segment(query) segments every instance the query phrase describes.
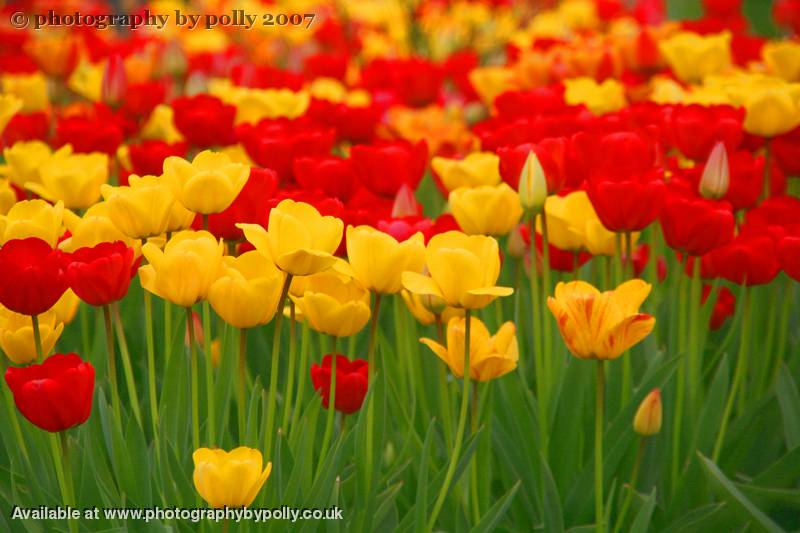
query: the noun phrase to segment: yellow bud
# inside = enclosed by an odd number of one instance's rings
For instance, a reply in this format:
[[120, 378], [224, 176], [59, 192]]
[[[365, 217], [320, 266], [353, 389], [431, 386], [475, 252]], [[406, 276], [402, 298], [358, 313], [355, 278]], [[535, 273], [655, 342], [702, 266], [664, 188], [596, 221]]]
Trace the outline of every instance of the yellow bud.
[[713, 148], [706, 163], [699, 185], [699, 191], [702, 196], [711, 199], [719, 199], [725, 196], [729, 187], [730, 173], [726, 149], [724, 143], [718, 141]]
[[536, 154], [532, 151], [530, 151], [523, 166], [520, 176], [518, 190], [520, 201], [523, 207], [538, 214], [544, 207], [545, 201], [548, 195], [547, 184], [544, 170]]
[[634, 430], [639, 434], [645, 436], [651, 436], [660, 432], [662, 421], [662, 404], [659, 389], [653, 389], [643, 400], [635, 416], [633, 424]]

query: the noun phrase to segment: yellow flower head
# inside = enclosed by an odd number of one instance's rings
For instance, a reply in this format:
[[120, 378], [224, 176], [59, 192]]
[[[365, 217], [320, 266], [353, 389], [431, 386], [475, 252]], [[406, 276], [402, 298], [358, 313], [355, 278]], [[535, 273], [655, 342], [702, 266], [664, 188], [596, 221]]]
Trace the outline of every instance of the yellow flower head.
[[469, 235], [493, 235], [498, 236], [507, 234], [518, 224], [523, 212], [519, 196], [508, 184], [502, 183], [495, 186], [488, 185], [472, 188], [462, 187], [450, 192], [448, 199], [452, 213], [461, 228]]
[[93, 102], [97, 102], [101, 101], [102, 95], [102, 82], [105, 69], [105, 63], [101, 62], [93, 64], [83, 60], [74, 70], [70, 76], [67, 83], [68, 87], [73, 91]]
[[499, 169], [499, 158], [496, 154], [489, 152], [474, 152], [460, 160], [441, 157], [434, 157], [431, 162], [432, 169], [436, 172], [446, 189], [451, 192], [459, 187], [476, 187], [486, 185], [497, 185], [501, 180]]
[[0, 94], [0, 134], [1, 134], [9, 122], [22, 108], [23, 103], [22, 100], [13, 95]]
[[21, 113], [32, 113], [46, 110], [49, 106], [49, 100], [47, 90], [47, 78], [42, 74], [37, 72], [32, 74], [4, 75], [2, 79], [2, 92], [15, 96], [22, 101]]
[[136, 256], [140, 256], [141, 246], [140, 241], [129, 237], [117, 228], [109, 216], [108, 206], [104, 201], [94, 205], [86, 211], [82, 217], [68, 210], [64, 211], [64, 223], [71, 235], [59, 243], [59, 249], [71, 252], [83, 247], [91, 247], [103, 242], [123, 241], [129, 246], [133, 248]]
[[199, 448], [193, 454], [194, 469], [193, 478], [195, 488], [203, 499], [214, 508], [249, 506], [252, 502], [270, 475], [272, 463], [268, 462], [262, 471], [263, 461], [261, 452], [252, 448], [240, 447], [228, 452], [221, 449]]
[[[49, 145], [39, 140], [17, 142], [13, 146], [3, 149], [3, 155], [8, 165], [8, 178], [18, 187], [23, 188], [29, 183], [41, 183], [40, 170], [41, 166], [53, 156], [53, 152]], [[71, 154], [71, 145], [65, 145], [56, 152], [60, 156]]]
[[8, 180], [0, 177], [0, 216], [6, 215], [17, 201], [16, 191], [11, 186]]
[[800, 81], [800, 43], [792, 41], [785, 40], [767, 43], [762, 49], [762, 55], [767, 65], [773, 73], [787, 81], [794, 82]]
[[447, 306], [443, 299], [436, 296], [426, 295], [422, 296], [403, 289], [400, 293], [407, 307], [416, 320], [424, 325], [428, 325], [433, 324], [436, 320], [436, 315], [439, 315], [442, 323], [446, 324], [451, 318], [464, 316], [464, 310]]
[[469, 78], [476, 91], [485, 105], [491, 106], [497, 96], [507, 91], [519, 89], [519, 83], [515, 71], [508, 67], [496, 66], [485, 66], [473, 69], [469, 74]]
[[210, 233], [203, 231], [183, 231], [173, 235], [162, 251], [157, 245], [148, 242], [141, 248], [149, 264], [139, 268], [140, 281], [144, 289], [179, 306], [188, 307], [207, 297], [210, 286], [218, 278], [222, 271], [223, 243], [215, 239]]
[[425, 261], [425, 247], [423, 235], [419, 232], [403, 242], [399, 242], [390, 235], [368, 226], [348, 226], [346, 237], [347, 254], [355, 276], [365, 288], [383, 294], [394, 294], [402, 289], [401, 276], [404, 271], [422, 272]]
[[198, 154], [190, 163], [181, 157], [171, 156], [164, 161], [164, 179], [170, 184], [177, 199], [187, 209], [196, 213], [205, 214], [219, 213], [231, 205], [248, 180], [250, 169], [244, 165], [232, 162], [228, 155], [207, 150]]
[[651, 290], [651, 285], [639, 279], [633, 279], [622, 284], [612, 291], [601, 292], [590, 284], [582, 281], [559, 282], [555, 290], [555, 297], [548, 297], [547, 304], [555, 318], [565, 343], [572, 354], [582, 359], [615, 359], [644, 338], [652, 331], [656, 320], [653, 316], [639, 312], [639, 308]]
[[353, 278], [343, 272], [342, 268], [333, 268], [313, 275], [302, 280], [303, 296], [291, 296], [304, 320], [316, 331], [325, 334], [341, 337], [354, 335], [366, 325], [370, 318], [369, 291]]
[[[0, 347], [10, 360], [17, 365], [28, 364], [36, 360], [37, 356], [31, 316], [15, 313], [0, 306]], [[52, 351], [63, 330], [64, 324], [57, 321], [57, 315], [52, 309], [38, 316], [42, 350], [45, 357]]]
[[[129, 178], [129, 186], [114, 187], [109, 185], [102, 185], [101, 192], [107, 205], [109, 218], [127, 236], [136, 239], [141, 239], [160, 235], [167, 231], [175, 203], [175, 197], [171, 188], [163, 179], [152, 176], [140, 177], [132, 174]], [[185, 218], [194, 218], [193, 214], [181, 206], [178, 206], [190, 214]]]
[[[472, 379], [480, 381], [486, 381], [503, 376], [516, 368], [519, 357], [517, 340], [515, 334], [516, 329], [512, 322], [505, 322], [494, 336], [490, 336], [489, 331], [481, 320], [475, 317], [471, 317], [470, 340], [470, 351], [469, 372]], [[429, 347], [438, 357], [448, 365], [452, 373], [457, 377], [463, 377], [466, 333], [466, 319], [462, 317], [454, 317], [448, 322], [447, 331], [447, 348], [428, 338], [419, 339], [422, 343]]]
[[787, 83], [782, 80], [765, 78], [746, 85], [739, 94], [734, 96], [735, 101], [746, 108], [746, 115], [743, 127], [749, 133], [765, 137], [773, 137], [788, 132], [800, 125], [800, 83]]
[[311, 204], [285, 199], [271, 210], [267, 230], [255, 224], [237, 224], [244, 232], [245, 237], [255, 248], [268, 256], [278, 268], [289, 274], [303, 276], [326, 270], [332, 266], [335, 260], [334, 254], [342, 238], [343, 222], [336, 217], [322, 216]]
[[64, 207], [62, 202], [57, 202], [54, 206], [41, 199], [20, 201], [13, 205], [6, 215], [0, 215], [0, 245], [10, 240], [31, 237], [38, 237], [54, 247], [62, 233], [62, 225], [64, 213]]
[[619, 110], [626, 106], [625, 90], [623, 85], [614, 79], [607, 79], [601, 83], [586, 77], [564, 80], [565, 92], [564, 97], [566, 102], [571, 105], [584, 104], [594, 115], [600, 115]]
[[220, 317], [229, 324], [237, 328], [248, 328], [269, 322], [275, 314], [283, 285], [284, 275], [264, 255], [257, 251], [250, 251], [238, 257], [224, 256], [222, 274], [210, 287], [208, 293], [208, 301]]
[[173, 143], [181, 141], [184, 139], [182, 135], [177, 129], [174, 123], [174, 112], [171, 106], [164, 104], [160, 104], [154, 108], [145, 124], [142, 128], [141, 135], [143, 139], [162, 140], [169, 143]]
[[76, 314], [81, 301], [77, 295], [71, 289], [67, 289], [61, 297], [51, 309], [55, 313], [57, 322], [61, 322], [65, 324], [71, 323]]
[[709, 75], [721, 73], [729, 69], [732, 63], [731, 56], [731, 34], [727, 31], [722, 33], [703, 36], [692, 32], [680, 31], [659, 42], [659, 50], [664, 58], [678, 78], [685, 82], [697, 82]]
[[662, 403], [659, 389], [654, 389], [646, 396], [640, 405], [636, 413], [633, 424], [634, 430], [639, 434], [645, 436], [655, 435], [660, 431], [662, 423]]
[[108, 181], [109, 156], [101, 153], [75, 154], [59, 150], [39, 167], [40, 183], [30, 181], [25, 185], [27, 189], [52, 202], [63, 201], [66, 208], [73, 209], [87, 209], [100, 199], [100, 186]]
[[494, 238], [480, 235], [469, 236], [459, 231], [450, 231], [435, 236], [430, 240], [426, 249], [426, 265], [430, 275], [426, 276], [416, 272], [403, 272], [402, 277], [403, 285], [409, 292], [423, 296], [429, 295], [441, 298], [450, 306], [459, 308], [478, 309], [486, 306], [497, 297], [507, 296], [513, 293], [512, 288], [495, 286], [500, 270], [500, 261], [498, 244]]

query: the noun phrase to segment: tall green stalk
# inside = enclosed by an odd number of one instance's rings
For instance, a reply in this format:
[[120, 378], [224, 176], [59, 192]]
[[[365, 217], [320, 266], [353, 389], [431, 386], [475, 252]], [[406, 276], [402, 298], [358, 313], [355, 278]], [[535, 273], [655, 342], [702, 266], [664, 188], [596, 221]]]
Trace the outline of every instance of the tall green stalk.
[[237, 396], [237, 404], [238, 433], [239, 441], [243, 446], [246, 441], [246, 412], [247, 410], [245, 390], [246, 386], [246, 369], [247, 335], [247, 330], [243, 327], [239, 332], [238, 363]]
[[[116, 363], [114, 337], [110, 306], [106, 304], [103, 308], [104, 321], [107, 347], [107, 372], [111, 389], [112, 409], [118, 428], [122, 429], [122, 419], [116, 371]], [[37, 349], [41, 354], [41, 345]], [[35, 332], [39, 329], [36, 327]]]
[[197, 357], [195, 343], [195, 338], [194, 323], [191, 306], [186, 307], [186, 317], [189, 336], [190, 367], [191, 379], [192, 439], [193, 449], [197, 450], [200, 446], [199, 414], [198, 379]]
[[536, 389], [541, 447], [543, 453], [546, 458], [549, 445], [548, 402], [548, 384], [545, 373], [545, 357], [540, 340], [545, 326], [542, 321], [542, 299], [540, 293], [535, 241], [535, 222], [537, 215], [530, 214], [529, 227], [531, 239], [530, 257], [531, 261], [530, 274], [532, 317], [532, 334]]
[[208, 444], [213, 447], [216, 443], [216, 419], [213, 365], [211, 350], [212, 334], [210, 322], [210, 306], [207, 300], [202, 302], [203, 322], [203, 342], [205, 359], [205, 377], [207, 393], [208, 414], [207, 418]]
[[603, 533], [605, 529], [604, 501], [603, 458], [604, 409], [605, 393], [605, 380], [604, 361], [597, 359], [596, 366], [595, 417], [594, 454], [595, 472], [595, 510], [596, 532]]
[[270, 458], [271, 454], [274, 430], [275, 410], [276, 409], [278, 377], [280, 353], [280, 341], [282, 328], [283, 310], [284, 304], [294, 275], [287, 273], [284, 282], [281, 294], [278, 301], [274, 324], [273, 342], [271, 360], [270, 383], [267, 402], [267, 411], [264, 438], [265, 457]]

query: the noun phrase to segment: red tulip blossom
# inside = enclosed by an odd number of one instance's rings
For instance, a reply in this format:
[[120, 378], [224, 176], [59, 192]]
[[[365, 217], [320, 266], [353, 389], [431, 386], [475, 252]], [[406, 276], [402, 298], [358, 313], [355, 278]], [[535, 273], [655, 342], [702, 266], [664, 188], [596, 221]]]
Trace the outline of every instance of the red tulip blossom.
[[163, 173], [163, 161], [170, 156], [186, 157], [188, 146], [186, 142], [169, 143], [158, 140], [147, 140], [137, 144], [131, 144], [128, 146], [132, 172], [140, 176], [148, 175], [159, 176]]
[[709, 155], [716, 142], [723, 142], [729, 153], [734, 151], [742, 141], [743, 135], [742, 127], [745, 113], [744, 109], [726, 105], [704, 106], [697, 104], [677, 105], [667, 112], [670, 142], [675, 146], [687, 157], [696, 161], [705, 161]]
[[346, 203], [355, 193], [358, 183], [353, 164], [350, 159], [344, 159], [333, 156], [314, 156], [312, 157], [301, 157], [294, 160], [293, 167], [295, 179], [302, 188], [321, 191], [327, 195], [337, 198]]
[[[719, 330], [730, 317], [734, 314], [736, 305], [736, 296], [726, 287], [723, 286], [718, 288], [712, 313], [709, 322], [709, 329], [713, 331]], [[706, 303], [711, 291], [711, 285], [705, 283], [702, 290], [701, 305]]]
[[61, 261], [61, 252], [50, 247], [48, 243], [36, 237], [10, 240], [0, 248], [0, 304], [17, 313], [29, 315], [36, 315], [46, 312], [58, 301], [68, 287], [66, 276]]
[[[781, 266], [778, 260], [776, 237], [767, 231], [743, 231], [727, 244], [716, 249], [702, 257], [701, 276], [706, 277], [720, 277], [733, 283], [750, 286], [770, 283], [778, 274]], [[711, 275], [706, 276], [703, 271]]]
[[[368, 389], [368, 364], [367, 360], [357, 359], [351, 361], [343, 355], [336, 353], [336, 386], [335, 409], [345, 414], [352, 414], [360, 409]], [[322, 366], [315, 363], [311, 367], [311, 377], [314, 388], [322, 397], [323, 407], [328, 408], [332, 373], [332, 355], [328, 354], [323, 357]]]
[[439, 66], [424, 58], [416, 57], [407, 59], [375, 59], [362, 69], [361, 75], [363, 86], [374, 94], [387, 93], [396, 101], [411, 106], [423, 106], [437, 101], [440, 94], [444, 74]]
[[35, 364], [25, 367], [10, 367], [5, 374], [5, 380], [13, 395], [17, 408], [33, 425], [50, 432], [60, 432], [84, 423], [88, 418], [91, 411], [95, 377], [94, 367], [88, 362], [82, 360], [76, 353], [56, 354], [49, 357], [41, 364]]
[[407, 185], [412, 191], [416, 189], [424, 174], [427, 164], [428, 149], [425, 141], [414, 144], [404, 140], [395, 141], [381, 141], [368, 145], [358, 145], [353, 147], [351, 151], [351, 157], [357, 175], [362, 184], [370, 191], [376, 195], [388, 198], [394, 198], [403, 184]]
[[769, 148], [775, 160], [781, 168], [783, 172], [791, 176], [800, 176], [800, 126], [789, 132], [773, 138], [770, 142]]
[[566, 139], [562, 137], [547, 138], [537, 143], [527, 143], [512, 147], [501, 147], [496, 151], [500, 159], [499, 169], [502, 179], [514, 189], [518, 189], [520, 175], [529, 153], [535, 153], [544, 171], [549, 194], [556, 194], [563, 188], [565, 179], [564, 168], [564, 161], [567, 143]]
[[695, 256], [699, 256], [709, 252], [733, 239], [734, 235], [735, 221], [730, 204], [723, 201], [715, 201], [693, 196], [673, 188], [668, 195], [661, 212], [660, 220], [666, 243], [673, 249]]
[[236, 111], [235, 107], [225, 103], [217, 97], [205, 94], [201, 94], [191, 97], [179, 97], [172, 101], [175, 126], [191, 145], [201, 148], [206, 148], [214, 146], [227, 146], [235, 143], [234, 123]]
[[135, 275], [139, 262], [134, 256], [134, 250], [121, 241], [103, 242], [91, 247], [80, 248], [74, 252], [63, 254], [62, 259], [67, 279], [70, 287], [80, 299], [91, 305], [98, 306], [103, 306], [122, 299], [127, 293], [131, 278]]
[[800, 236], [796, 235], [791, 235], [782, 239], [778, 245], [778, 255], [780, 262], [782, 268], [786, 274], [800, 282]]
[[74, 151], [80, 153], [101, 152], [113, 156], [124, 138], [124, 133], [119, 124], [109, 116], [71, 116], [58, 119], [56, 123], [56, 136], [58, 145], [71, 144]]
[[26, 113], [19, 113], [15, 114], [8, 123], [2, 133], [2, 144], [6, 146], [11, 146], [17, 142], [35, 140], [45, 140], [48, 136], [50, 127], [48, 114], [44, 112]]

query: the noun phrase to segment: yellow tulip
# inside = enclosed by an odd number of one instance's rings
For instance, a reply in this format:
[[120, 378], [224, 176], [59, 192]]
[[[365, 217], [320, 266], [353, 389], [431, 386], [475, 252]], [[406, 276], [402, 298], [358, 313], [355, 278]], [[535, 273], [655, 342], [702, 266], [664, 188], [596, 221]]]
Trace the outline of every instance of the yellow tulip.
[[172, 186], [174, 194], [180, 203], [189, 210], [201, 214], [219, 213], [229, 207], [248, 180], [250, 169], [244, 165], [232, 162], [228, 155], [207, 150], [198, 154], [190, 163], [181, 157], [171, 156], [164, 161], [164, 179]]
[[502, 183], [496, 186], [489, 185], [472, 188], [462, 187], [450, 192], [448, 199], [451, 211], [460, 227], [469, 235], [504, 235], [508, 233], [518, 224], [523, 212], [519, 196], [508, 184]]
[[47, 78], [42, 74], [37, 72], [32, 74], [4, 75], [2, 79], [2, 92], [15, 96], [22, 101], [21, 113], [32, 113], [46, 110], [49, 106], [49, 100], [47, 90]]
[[108, 179], [108, 155], [99, 153], [81, 154], [74, 154], [58, 151], [41, 165], [39, 171], [41, 183], [32, 182], [26, 183], [25, 187], [50, 202], [62, 201], [68, 209], [86, 209], [99, 200], [100, 196], [100, 188]]
[[303, 296], [291, 296], [299, 312], [312, 329], [321, 333], [341, 337], [353, 335], [362, 329], [371, 317], [369, 291], [353, 278], [344, 274], [336, 269], [329, 270], [315, 274], [303, 280]]
[[496, 154], [489, 152], [474, 152], [460, 160], [441, 157], [434, 157], [431, 162], [431, 167], [437, 174], [448, 191], [452, 191], [461, 187], [476, 187], [484, 185], [497, 185], [501, 180], [499, 169], [499, 158]]
[[22, 108], [23, 103], [22, 100], [13, 95], [0, 94], [0, 134], [1, 134], [9, 122]]
[[762, 55], [770, 70], [780, 77], [787, 81], [792, 82], [800, 81], [800, 43], [787, 40], [767, 43], [762, 49]]
[[425, 261], [425, 247], [423, 235], [418, 232], [403, 242], [399, 242], [392, 236], [368, 226], [348, 226], [346, 237], [347, 255], [356, 278], [368, 289], [380, 294], [394, 294], [402, 289], [401, 276], [404, 271], [422, 272]]
[[65, 324], [71, 323], [76, 314], [81, 301], [77, 295], [71, 289], [67, 289], [57, 302], [51, 309], [55, 314], [57, 322], [61, 322]]
[[614, 79], [608, 79], [598, 84], [595, 80], [585, 77], [564, 80], [565, 89], [564, 100], [571, 105], [584, 104], [593, 114], [600, 115], [619, 110], [626, 106], [625, 90], [623, 85]]
[[236, 224], [243, 230], [245, 237], [255, 248], [268, 256], [278, 268], [292, 275], [304, 276], [323, 271], [331, 267], [335, 261], [334, 253], [338, 247], [342, 237], [343, 223], [340, 219], [330, 216], [322, 216], [311, 204], [285, 199], [271, 210], [267, 230], [256, 224]]
[[102, 82], [105, 69], [105, 63], [99, 62], [93, 65], [87, 61], [82, 61], [72, 72], [67, 82], [69, 89], [93, 102], [100, 102], [102, 95]]
[[473, 69], [469, 74], [470, 81], [483, 102], [488, 106], [492, 105], [496, 97], [507, 91], [519, 89], [519, 83], [515, 72], [511, 68], [500, 66], [484, 66]]
[[188, 307], [201, 300], [206, 299], [210, 287], [222, 272], [223, 242], [218, 241], [207, 231], [187, 231], [176, 233], [166, 244], [163, 251], [153, 243], [148, 242], [142, 247], [142, 251], [149, 263], [138, 270], [142, 287], [160, 297], [182, 307]]
[[143, 139], [162, 140], [168, 143], [174, 143], [182, 141], [184, 137], [177, 129], [174, 123], [174, 114], [173, 109], [168, 105], [164, 104], [160, 104], [154, 108], [142, 129], [140, 134]]
[[[53, 156], [53, 152], [49, 145], [39, 140], [18, 142], [2, 151], [8, 167], [8, 177], [17, 187], [24, 188], [29, 183], [41, 183], [40, 167]], [[71, 145], [65, 145], [55, 152], [60, 157], [71, 154], [72, 150]]]
[[732, 63], [731, 56], [731, 34], [727, 31], [722, 33], [703, 36], [692, 32], [680, 31], [659, 42], [659, 49], [662, 55], [677, 77], [685, 82], [698, 82], [708, 75], [717, 74], [729, 69]]
[[423, 296], [437, 296], [453, 307], [475, 309], [483, 308], [496, 298], [513, 294], [513, 288], [495, 286], [500, 270], [499, 248], [496, 240], [492, 237], [477, 235], [470, 236], [458, 231], [450, 231], [434, 236], [430, 241], [426, 249], [426, 265], [431, 276], [409, 271], [402, 273], [402, 284], [409, 292]]
[[659, 389], [654, 389], [644, 398], [637, 411], [634, 419], [633, 426], [636, 433], [645, 436], [650, 436], [659, 433], [662, 423], [662, 404]]
[[612, 291], [601, 292], [590, 284], [582, 281], [574, 281], [569, 283], [559, 282], [555, 290], [555, 297], [548, 297], [547, 304], [557, 321], [563, 340], [572, 354], [583, 359], [616, 359], [631, 347], [646, 337], [652, 330], [655, 324], [655, 317], [639, 312], [639, 308], [651, 290], [651, 285], [639, 279], [633, 279], [622, 284]]
[[[31, 317], [15, 313], [0, 306], [0, 347], [10, 360], [17, 365], [29, 364], [37, 359], [37, 354]], [[54, 311], [50, 310], [45, 313], [38, 315], [42, 351], [45, 357], [52, 351], [63, 330], [64, 324], [59, 322]]]
[[11, 186], [8, 180], [0, 178], [0, 216], [7, 214], [17, 201], [16, 191]]
[[0, 245], [10, 240], [31, 237], [38, 237], [54, 247], [62, 233], [62, 224], [64, 213], [63, 203], [59, 201], [54, 206], [40, 199], [20, 201], [13, 205], [6, 215], [0, 215]]
[[[108, 214], [113, 223], [124, 233], [128, 236], [135, 239], [141, 239], [160, 235], [167, 231], [175, 203], [175, 197], [171, 188], [164, 180], [153, 176], [137, 176], [132, 174], [129, 178], [129, 186], [114, 187], [107, 185], [101, 186], [101, 192], [108, 207]], [[195, 218], [193, 214], [186, 209], [187, 217]]]
[[422, 296], [415, 294], [403, 289], [400, 293], [407, 307], [416, 320], [424, 325], [429, 325], [436, 322], [436, 315], [439, 315], [440, 320], [443, 324], [447, 324], [452, 317], [464, 317], [464, 310], [447, 306], [443, 299], [436, 296], [426, 295]]
[[132, 239], [118, 229], [109, 217], [108, 205], [103, 201], [94, 205], [86, 211], [82, 217], [68, 210], [64, 214], [64, 223], [71, 235], [58, 244], [59, 248], [66, 251], [74, 251], [83, 247], [91, 247], [103, 242], [122, 241], [134, 249], [136, 256], [140, 255], [141, 244], [138, 239]]
[[800, 83], [786, 83], [778, 80], [770, 81], [766, 80], [762, 83], [755, 83], [745, 88], [741, 94], [739, 102], [746, 108], [746, 115], [743, 127], [749, 133], [765, 137], [773, 137], [790, 131], [800, 125]]
[[275, 314], [283, 285], [284, 275], [264, 255], [257, 251], [250, 251], [238, 257], [225, 256], [224, 259], [222, 275], [211, 284], [208, 293], [208, 301], [220, 317], [229, 324], [237, 328], [249, 328], [269, 322]]
[[[505, 322], [494, 336], [490, 336], [489, 331], [481, 320], [475, 317], [471, 317], [470, 340], [470, 359], [469, 371], [471, 379], [481, 381], [488, 381], [502, 376], [515, 369], [519, 358], [518, 345], [515, 333], [516, 329], [512, 322]], [[447, 324], [447, 347], [427, 338], [421, 338], [420, 341], [427, 346], [443, 361], [448, 365], [452, 373], [457, 377], [463, 377], [466, 333], [466, 318], [454, 317]]]
[[272, 119], [284, 117], [292, 119], [304, 115], [310, 103], [310, 95], [304, 91], [295, 92], [288, 89], [240, 89], [241, 94], [236, 100], [235, 104], [237, 108], [236, 117], [236, 123], [256, 123], [263, 119]]
[[267, 463], [262, 472], [263, 460], [261, 452], [255, 449], [244, 447], [239, 447], [229, 452], [219, 449], [198, 448], [193, 454], [194, 469], [193, 476], [194, 486], [202, 498], [213, 508], [249, 506], [252, 502], [270, 475], [272, 463]]

